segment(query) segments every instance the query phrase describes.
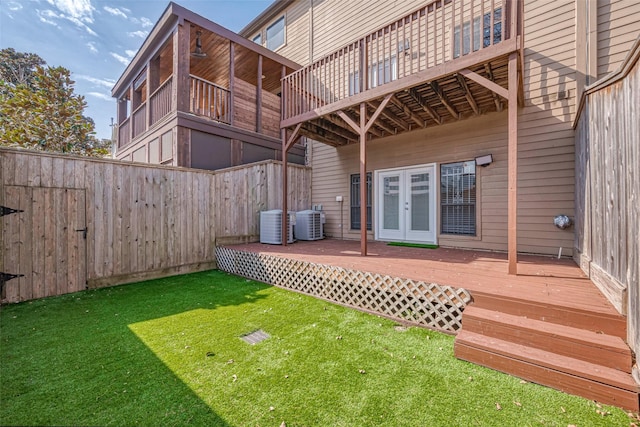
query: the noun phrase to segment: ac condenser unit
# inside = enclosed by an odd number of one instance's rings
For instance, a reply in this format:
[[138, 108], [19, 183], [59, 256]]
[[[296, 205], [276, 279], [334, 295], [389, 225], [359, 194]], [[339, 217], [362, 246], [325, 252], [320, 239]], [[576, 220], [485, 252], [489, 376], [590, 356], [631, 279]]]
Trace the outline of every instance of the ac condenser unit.
[[318, 240], [323, 239], [323, 219], [324, 213], [316, 210], [307, 210], [303, 211], [296, 212], [295, 238], [299, 240]]
[[[282, 231], [281, 227], [282, 219], [282, 210], [272, 210], [268, 211], [260, 211], [260, 242], [268, 244], [282, 244]], [[293, 238], [293, 233], [295, 221], [295, 212], [289, 212], [288, 230], [287, 243], [291, 243], [295, 240]]]

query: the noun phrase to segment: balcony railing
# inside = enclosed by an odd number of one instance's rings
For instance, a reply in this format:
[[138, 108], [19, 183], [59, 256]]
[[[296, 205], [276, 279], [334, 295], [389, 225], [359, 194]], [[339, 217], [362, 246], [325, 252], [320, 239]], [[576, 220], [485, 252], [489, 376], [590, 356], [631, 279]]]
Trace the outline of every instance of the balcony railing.
[[131, 140], [130, 135], [130, 124], [131, 122], [129, 117], [119, 124], [118, 129], [118, 149], [128, 144]]
[[146, 130], [146, 103], [143, 103], [133, 112], [132, 117], [132, 123], [133, 127], [132, 132], [132, 137], [135, 138]]
[[437, 0], [400, 19], [285, 77], [282, 84], [285, 103], [281, 119], [286, 120], [334, 103], [470, 54], [477, 52], [515, 36], [517, 32], [510, 29], [517, 29], [517, 2], [509, 0]]
[[150, 97], [150, 121], [149, 126], [154, 124], [172, 111], [172, 77], [170, 77], [159, 87], [158, 87]]
[[217, 121], [229, 124], [230, 120], [229, 105], [231, 101], [230, 91], [204, 79], [191, 75], [190, 78], [190, 112], [202, 116], [208, 117]]

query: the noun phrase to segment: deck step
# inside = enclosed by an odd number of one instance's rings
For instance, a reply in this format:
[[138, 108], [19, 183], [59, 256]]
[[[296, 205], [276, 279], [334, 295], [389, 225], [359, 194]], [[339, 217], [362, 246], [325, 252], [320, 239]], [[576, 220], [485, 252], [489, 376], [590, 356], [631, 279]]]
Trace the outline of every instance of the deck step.
[[457, 358], [514, 375], [528, 381], [555, 388], [562, 391], [634, 411], [640, 410], [640, 388], [629, 373], [574, 358], [492, 337], [487, 337], [477, 333], [467, 331], [464, 327], [458, 335], [455, 344], [455, 354]]
[[622, 315], [603, 313], [559, 305], [550, 304], [534, 301], [485, 293], [473, 292], [474, 305], [479, 308], [498, 311], [508, 314], [559, 324], [575, 328], [583, 329], [605, 335], [610, 335], [625, 339], [627, 335], [626, 318]]
[[581, 329], [486, 309], [480, 308], [473, 304], [465, 309], [463, 320], [463, 329], [468, 332], [474, 332], [489, 337], [497, 338], [517, 344], [524, 345], [589, 362], [630, 373], [632, 366], [632, 352], [622, 338]]

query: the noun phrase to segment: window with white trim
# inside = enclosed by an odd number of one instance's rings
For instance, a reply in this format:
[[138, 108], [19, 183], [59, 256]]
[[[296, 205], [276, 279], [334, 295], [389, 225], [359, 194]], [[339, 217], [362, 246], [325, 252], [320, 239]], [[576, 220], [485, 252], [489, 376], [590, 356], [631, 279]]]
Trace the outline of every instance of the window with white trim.
[[262, 35], [263, 34], [259, 33], [252, 39], [253, 42], [259, 45], [262, 45]]
[[470, 161], [445, 164], [440, 165], [440, 180], [441, 234], [476, 236], [476, 169], [475, 160]]
[[266, 47], [271, 50], [274, 51], [285, 44], [285, 16], [283, 15], [269, 26], [266, 30]]

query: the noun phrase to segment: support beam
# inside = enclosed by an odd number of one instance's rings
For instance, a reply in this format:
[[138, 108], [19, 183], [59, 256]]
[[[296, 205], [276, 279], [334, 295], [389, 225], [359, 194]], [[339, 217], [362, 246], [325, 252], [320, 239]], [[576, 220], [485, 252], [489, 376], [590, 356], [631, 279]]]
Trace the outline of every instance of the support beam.
[[282, 245], [287, 246], [288, 228], [288, 166], [287, 153], [298, 137], [300, 129], [302, 124], [300, 122], [296, 127], [288, 139], [287, 138], [287, 133], [286, 128], [281, 128], [282, 146], [282, 220], [281, 224], [282, 240]]
[[361, 103], [360, 106], [360, 169], [360, 207], [361, 249], [361, 256], [367, 256], [367, 198], [366, 171], [367, 167], [366, 158], [366, 107], [365, 103]]
[[517, 274], [517, 191], [518, 135], [517, 131], [518, 125], [518, 56], [516, 52], [509, 55], [508, 78], [509, 89], [508, 106], [508, 272], [513, 275]]
[[438, 124], [442, 124], [442, 119], [437, 112], [426, 103], [426, 102], [415, 89], [410, 89], [406, 91], [412, 99]]
[[[493, 91], [491, 91], [492, 96], [498, 112], [501, 112], [503, 109], [503, 103], [500, 97]], [[486, 72], [489, 79], [489, 80], [494, 81], [493, 71], [491, 66], [492, 65], [488, 63], [484, 65], [485, 71]]]
[[397, 108], [401, 109], [404, 113], [406, 115], [415, 123], [422, 128], [426, 127], [426, 122], [416, 114], [407, 106], [399, 99], [394, 95], [391, 99], [391, 103], [393, 103]]
[[319, 128], [328, 133], [334, 134], [348, 140], [348, 142], [356, 142], [358, 139], [358, 135], [340, 126], [335, 125], [332, 121], [322, 118], [312, 122], [307, 122], [307, 125], [311, 125], [315, 127]]
[[258, 59], [257, 75], [256, 94], [256, 133], [262, 133], [262, 85], [263, 63], [263, 56], [259, 54]]
[[[392, 113], [387, 111], [382, 110], [381, 115], [398, 127], [405, 131], [409, 131], [409, 125], [399, 118]], [[367, 102], [366, 104], [375, 110], [379, 109], [380, 104], [373, 102]], [[398, 132], [393, 132], [396, 133]]]
[[460, 115], [444, 93], [439, 85], [435, 80], [430, 83], [431, 88], [449, 112], [455, 119], [459, 120], [461, 117]]
[[[322, 119], [326, 120], [341, 128], [345, 129], [345, 126], [350, 126], [340, 118], [337, 118], [332, 115], [327, 115], [322, 117]], [[372, 135], [377, 137], [381, 137], [383, 136], [383, 132], [381, 132], [376, 129], [370, 128], [369, 131]], [[354, 134], [354, 136], [356, 136], [357, 137], [358, 136]]]
[[509, 91], [501, 86], [486, 78], [472, 71], [467, 69], [463, 69], [458, 73], [465, 77], [483, 86], [499, 95], [507, 100], [509, 97]]
[[479, 115], [480, 111], [478, 106], [466, 82], [465, 78], [461, 75], [457, 73], [456, 77], [461, 88], [465, 92], [465, 96], [475, 115]]
[[229, 89], [231, 100], [229, 104], [229, 124], [234, 127], [235, 115], [235, 107], [234, 109], [235, 102], [234, 97], [235, 99], [235, 44], [230, 40], [229, 47]]

